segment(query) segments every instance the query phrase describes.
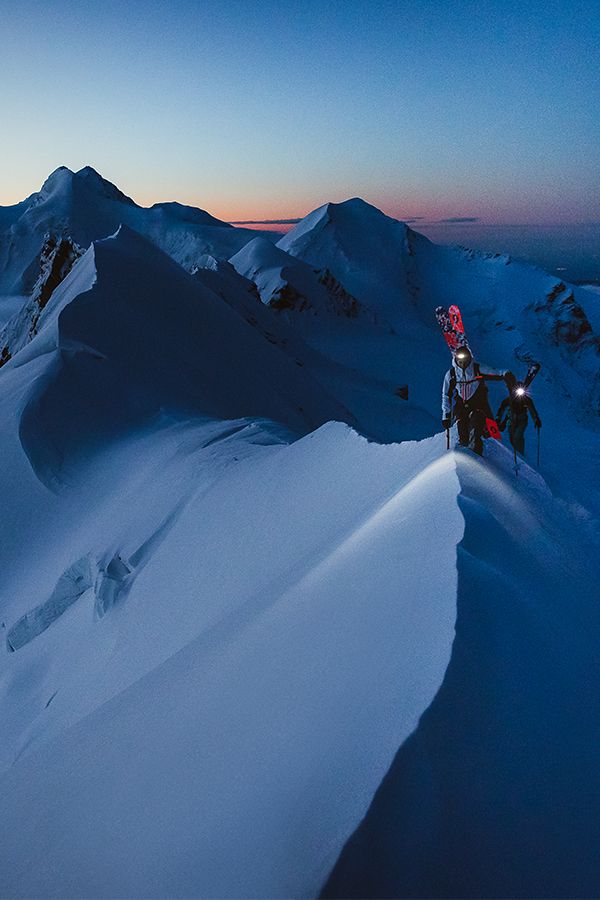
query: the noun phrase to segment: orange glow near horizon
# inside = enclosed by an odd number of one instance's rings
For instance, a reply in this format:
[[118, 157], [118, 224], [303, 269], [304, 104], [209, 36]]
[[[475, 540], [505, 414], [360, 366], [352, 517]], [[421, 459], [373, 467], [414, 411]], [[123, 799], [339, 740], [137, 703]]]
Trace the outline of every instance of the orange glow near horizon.
[[293, 228], [296, 223], [276, 224], [271, 224], [259, 222], [254, 222], [247, 224], [234, 222], [234, 227], [252, 230], [278, 232], [283, 234], [286, 233]]
[[[443, 223], [461, 216], [487, 226], [526, 224], [542, 226], [562, 224], [581, 224], [581, 218], [553, 209], [550, 215], [541, 215], [517, 202], [511, 210], [508, 205], [489, 207], [482, 203], [467, 199], [463, 201], [457, 198], [432, 202], [426, 197], [416, 198], [410, 188], [403, 199], [388, 194], [363, 192], [351, 188], [341, 196], [338, 192], [319, 197], [313, 193], [302, 200], [297, 196], [271, 198], [259, 196], [228, 198], [215, 196], [214, 188], [204, 197], [199, 196], [198, 187], [187, 192], [181, 184], [161, 185], [160, 193], [138, 184], [126, 174], [99, 173], [113, 183], [140, 206], [147, 208], [162, 202], [175, 202], [202, 209], [220, 220], [254, 230], [268, 230], [286, 233], [294, 224], [270, 223], [262, 220], [298, 219], [327, 202], [342, 202], [353, 196], [359, 196], [393, 218], [409, 223], [418, 230], [420, 226]], [[0, 196], [0, 207], [18, 204], [41, 188], [47, 174], [35, 184], [25, 185], [19, 180], [3, 187]], [[246, 220], [253, 224], [240, 225]]]

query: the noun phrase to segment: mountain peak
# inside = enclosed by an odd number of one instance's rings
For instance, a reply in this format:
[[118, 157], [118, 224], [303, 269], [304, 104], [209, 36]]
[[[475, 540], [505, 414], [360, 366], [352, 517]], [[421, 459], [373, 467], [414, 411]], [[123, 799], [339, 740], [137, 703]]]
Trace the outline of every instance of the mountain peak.
[[65, 166], [60, 166], [52, 172], [44, 182], [40, 191], [44, 199], [49, 196], [68, 192], [75, 186], [84, 185], [87, 189], [104, 198], [135, 206], [137, 205], [133, 200], [122, 192], [113, 183], [103, 178], [92, 166], [86, 166], [75, 172]]
[[103, 180], [102, 177], [92, 166], [87, 165], [78, 170], [76, 174], [81, 177], [89, 177]]
[[74, 172], [65, 166], [60, 166], [53, 170], [45, 181], [48, 181], [57, 177], [61, 177], [61, 173], [65, 173], [70, 176], [74, 176]]
[[47, 196], [56, 192], [67, 189], [71, 186], [74, 175], [73, 171], [65, 166], [60, 166], [51, 172], [49, 176], [44, 181], [40, 190], [40, 194]]
[[366, 213], [371, 213], [375, 212], [379, 215], [385, 215], [381, 210], [359, 197], [354, 197], [343, 201], [337, 202], [327, 202], [326, 207], [332, 210], [349, 210], [357, 212], [362, 211]]
[[149, 209], [159, 214], [164, 213], [177, 219], [178, 222], [183, 223], [206, 226], [208, 225], [226, 228], [233, 228], [233, 226], [211, 215], [205, 210], [187, 205], [174, 201], [156, 203]]
[[314, 210], [278, 241], [277, 247], [315, 268], [327, 269], [350, 295], [392, 324], [397, 321], [401, 308], [398, 298], [398, 292], [408, 302], [407, 258], [409, 253], [407, 242], [408, 227], [360, 198], [355, 197], [339, 203], [330, 202]]
[[359, 197], [355, 197], [338, 203], [329, 202], [314, 210], [306, 216], [278, 242], [277, 246], [286, 251], [296, 255], [291, 249], [301, 240], [305, 240], [310, 234], [313, 238], [329, 226], [346, 235], [353, 234], [357, 237], [362, 236], [366, 232], [371, 232], [375, 229], [387, 233], [391, 226], [405, 226], [397, 220], [388, 216], [376, 207]]
[[358, 224], [364, 223], [376, 220], [381, 221], [386, 220], [393, 223], [398, 221], [384, 213], [378, 208], [359, 197], [355, 197], [338, 203], [330, 202], [321, 208], [329, 217], [333, 221], [343, 223], [347, 223], [352, 222]]
[[84, 184], [89, 188], [107, 199], [114, 200], [131, 205], [137, 206], [133, 200], [122, 192], [116, 185], [102, 177], [94, 168], [88, 165], [77, 171], [74, 176], [77, 181]]

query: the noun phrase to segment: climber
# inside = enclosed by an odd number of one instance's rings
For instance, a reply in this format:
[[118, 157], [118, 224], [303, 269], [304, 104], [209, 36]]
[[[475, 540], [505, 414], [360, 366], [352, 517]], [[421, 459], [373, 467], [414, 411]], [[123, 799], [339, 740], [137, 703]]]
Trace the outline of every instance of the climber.
[[540, 429], [542, 423], [532, 399], [522, 382], [517, 382], [507, 397], [503, 399], [498, 409], [496, 418], [501, 432], [508, 424], [510, 441], [515, 451], [523, 456], [525, 451], [525, 430], [528, 424], [530, 412], [536, 429]]
[[489, 404], [486, 381], [505, 381], [509, 390], [515, 383], [514, 375], [509, 370], [498, 370], [483, 366], [474, 361], [469, 347], [465, 343], [454, 351], [454, 364], [447, 372], [444, 380], [442, 394], [442, 427], [448, 429], [454, 420], [458, 426], [459, 446], [470, 446], [476, 454], [483, 455], [483, 438], [489, 436], [486, 419], [494, 420]]

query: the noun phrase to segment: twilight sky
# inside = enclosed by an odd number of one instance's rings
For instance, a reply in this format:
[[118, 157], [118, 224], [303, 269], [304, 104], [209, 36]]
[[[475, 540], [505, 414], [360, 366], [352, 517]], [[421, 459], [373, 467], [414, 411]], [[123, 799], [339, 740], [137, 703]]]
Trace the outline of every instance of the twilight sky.
[[313, 0], [0, 0], [0, 205], [13, 204], [38, 188], [50, 171], [63, 164], [75, 170], [89, 164], [144, 206], [165, 199], [198, 205], [227, 220], [299, 217], [324, 202], [360, 196], [399, 218], [479, 217], [490, 223], [600, 222], [600, 0]]

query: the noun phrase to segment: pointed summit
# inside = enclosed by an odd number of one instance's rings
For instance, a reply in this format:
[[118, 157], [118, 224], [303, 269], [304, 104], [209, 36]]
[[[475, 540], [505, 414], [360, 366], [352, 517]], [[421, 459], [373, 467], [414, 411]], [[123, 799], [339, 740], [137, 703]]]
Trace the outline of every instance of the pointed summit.
[[81, 248], [87, 248], [91, 242], [114, 234], [122, 224], [149, 238], [187, 270], [191, 270], [199, 258], [207, 253], [225, 260], [240, 249], [256, 233], [224, 223], [203, 210], [177, 203], [159, 203], [147, 209], [141, 206], [88, 165], [75, 172], [63, 165], [50, 174], [39, 191], [17, 205], [0, 209], [0, 295], [29, 294], [38, 276], [40, 254], [47, 236], [68, 237]]
[[60, 166], [49, 175], [43, 183], [39, 193], [33, 197], [46, 199], [50, 197], [69, 192], [72, 186], [72, 181], [74, 177], [74, 172], [65, 166]]
[[44, 182], [38, 196], [45, 200], [51, 197], [57, 197], [70, 195], [74, 189], [83, 188], [104, 199], [114, 200], [134, 206], [138, 206], [133, 200], [122, 192], [112, 183], [104, 178], [91, 166], [86, 166], [75, 173], [66, 166], [60, 166], [52, 172]]
[[92, 167], [88, 165], [79, 170], [74, 176], [79, 183], [83, 184], [89, 189], [94, 191], [107, 199], [114, 200], [134, 206], [138, 206], [135, 202], [116, 187], [113, 183], [104, 178]]
[[405, 224], [386, 215], [380, 210], [360, 198], [353, 198], [341, 203], [327, 203], [310, 213], [277, 243], [277, 247], [315, 267], [329, 270], [351, 295], [393, 324], [401, 314], [401, 305], [409, 299], [409, 280], [407, 276], [407, 258], [410, 254], [409, 237], [414, 235]]
[[278, 242], [278, 246], [290, 253], [289, 248], [297, 244], [303, 236], [309, 233], [315, 234], [329, 226], [347, 231], [363, 232], [365, 228], [385, 227], [384, 223], [391, 224], [402, 224], [386, 215], [376, 207], [359, 198], [355, 197], [339, 203], [329, 202], [314, 210], [306, 216]]

